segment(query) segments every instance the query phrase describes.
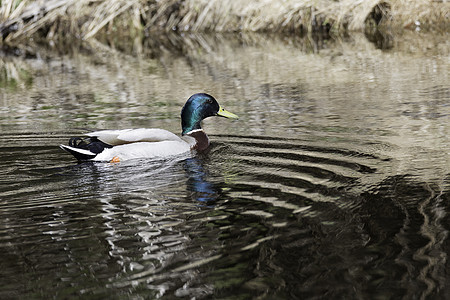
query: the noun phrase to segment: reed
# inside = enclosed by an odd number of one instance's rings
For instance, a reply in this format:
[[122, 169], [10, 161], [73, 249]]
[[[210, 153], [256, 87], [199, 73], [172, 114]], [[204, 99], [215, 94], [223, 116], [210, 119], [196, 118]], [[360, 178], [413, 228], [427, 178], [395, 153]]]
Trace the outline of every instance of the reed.
[[369, 26], [388, 26], [402, 28], [413, 28], [441, 29], [448, 31], [450, 2], [446, 0], [289, 0], [282, 1], [272, 0], [236, 0], [232, 1], [212, 0], [48, 0], [2, 0], [0, 8], [0, 33], [4, 41], [23, 40], [32, 37], [54, 40], [65, 38], [68, 34], [83, 39], [88, 39], [100, 33], [113, 34], [118, 32], [141, 33], [158, 31], [223, 32], [251, 31], [262, 32], [334, 31], [361, 30]]

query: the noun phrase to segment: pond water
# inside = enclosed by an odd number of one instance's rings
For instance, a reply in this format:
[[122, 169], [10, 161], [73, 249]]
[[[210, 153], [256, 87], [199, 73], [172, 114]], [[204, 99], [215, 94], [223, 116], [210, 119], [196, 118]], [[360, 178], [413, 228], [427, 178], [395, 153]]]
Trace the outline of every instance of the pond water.
[[[337, 299], [367, 298], [444, 299], [450, 294], [449, 234], [450, 225], [450, 68], [448, 39], [444, 36], [411, 33], [374, 40], [361, 34], [335, 39], [249, 35], [231, 36], [177, 36], [121, 42], [113, 40], [97, 41], [51, 47], [4, 49], [1, 57], [0, 94], [0, 183], [0, 299], [58, 298], [131, 299], [171, 298], [288, 299], [318, 298]], [[72, 137], [90, 130], [123, 128], [158, 127], [181, 133], [179, 111], [188, 97], [195, 92], [209, 92], [228, 110], [241, 116], [237, 121], [211, 117], [202, 123], [212, 142], [208, 152], [162, 160], [137, 160], [118, 163], [79, 163], [57, 146]]]

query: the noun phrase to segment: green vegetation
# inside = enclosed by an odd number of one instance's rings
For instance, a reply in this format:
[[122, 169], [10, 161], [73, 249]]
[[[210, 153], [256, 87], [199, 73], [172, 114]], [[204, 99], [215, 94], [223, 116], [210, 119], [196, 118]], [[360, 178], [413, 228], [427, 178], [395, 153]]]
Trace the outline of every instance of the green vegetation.
[[52, 41], [72, 36], [83, 39], [88, 39], [100, 33], [134, 35], [161, 31], [220, 32], [255, 31], [280, 32], [308, 32], [315, 31], [330, 32], [340, 32], [366, 29], [368, 27], [381, 26], [414, 29], [437, 29], [448, 32], [450, 2], [441, 0], [289, 0], [282, 1], [272, 0], [237, 0], [233, 1], [211, 0], [50, 0], [43, 1], [33, 0], [2, 0], [0, 10], [0, 33], [4, 42], [25, 40], [31, 37], [39, 39], [43, 38]]

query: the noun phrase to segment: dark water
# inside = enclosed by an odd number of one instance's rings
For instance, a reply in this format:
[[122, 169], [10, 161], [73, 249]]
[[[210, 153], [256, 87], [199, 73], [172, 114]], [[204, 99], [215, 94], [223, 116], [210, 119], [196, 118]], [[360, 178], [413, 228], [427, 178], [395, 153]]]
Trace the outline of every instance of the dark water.
[[[380, 49], [361, 34], [339, 40], [250, 36], [192, 37], [170, 37], [158, 43], [149, 39], [128, 44], [96, 43], [59, 49], [10, 49], [2, 55], [0, 83], [0, 171], [0, 299], [50, 299], [83, 298], [88, 299], [217, 298], [240, 299], [447, 299], [450, 292], [449, 236], [450, 222], [450, 99], [448, 45], [447, 38], [413, 34], [390, 39], [388, 49]], [[205, 120], [204, 127], [213, 142], [208, 152], [194, 156], [152, 161], [140, 160], [118, 163], [77, 163], [57, 146], [87, 129], [158, 127], [180, 132], [179, 111], [187, 97], [202, 90], [213, 94], [225, 108], [241, 116], [237, 122], [218, 118]]]

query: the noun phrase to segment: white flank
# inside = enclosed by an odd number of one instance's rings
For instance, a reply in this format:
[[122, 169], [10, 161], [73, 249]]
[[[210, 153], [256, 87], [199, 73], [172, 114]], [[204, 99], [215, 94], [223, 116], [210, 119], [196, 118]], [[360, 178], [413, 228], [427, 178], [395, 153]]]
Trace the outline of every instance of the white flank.
[[100, 153], [94, 158], [91, 160], [100, 161], [111, 161], [115, 156], [121, 161], [132, 159], [143, 158], [162, 158], [181, 154], [191, 151], [191, 146], [187, 142], [183, 141], [164, 141], [160, 142], [139, 142], [121, 145], [106, 149]]

